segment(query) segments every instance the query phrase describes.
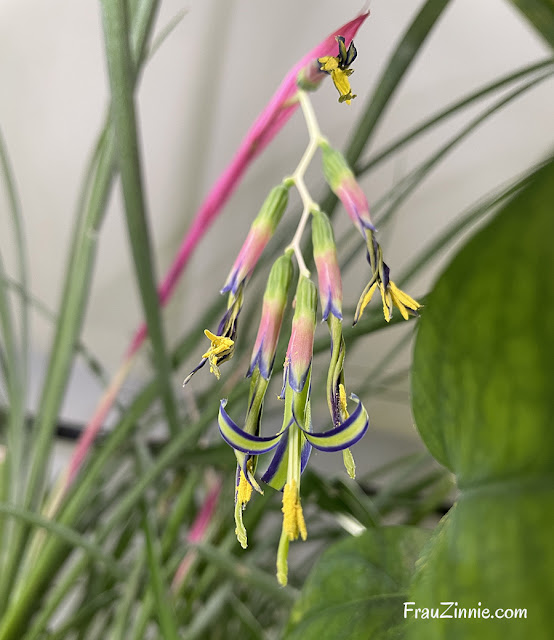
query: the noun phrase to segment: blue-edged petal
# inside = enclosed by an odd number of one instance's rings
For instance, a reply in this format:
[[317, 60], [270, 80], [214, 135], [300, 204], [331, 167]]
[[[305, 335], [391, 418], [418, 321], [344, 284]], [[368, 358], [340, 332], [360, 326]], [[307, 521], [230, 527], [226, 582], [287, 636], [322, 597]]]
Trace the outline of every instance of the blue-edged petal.
[[228, 400], [221, 400], [218, 421], [220, 433], [225, 441], [234, 449], [252, 455], [259, 455], [270, 451], [278, 445], [281, 439], [288, 429], [288, 426], [280, 432], [274, 436], [267, 437], [263, 437], [250, 434], [239, 427], [229, 416], [224, 408]]
[[353, 394], [349, 397], [357, 403], [357, 407], [351, 415], [346, 420], [336, 427], [323, 433], [315, 433], [304, 430], [295, 418], [296, 423], [303, 432], [309, 443], [315, 448], [322, 451], [331, 452], [343, 450], [350, 447], [360, 440], [366, 432], [369, 426], [369, 417], [358, 397]]

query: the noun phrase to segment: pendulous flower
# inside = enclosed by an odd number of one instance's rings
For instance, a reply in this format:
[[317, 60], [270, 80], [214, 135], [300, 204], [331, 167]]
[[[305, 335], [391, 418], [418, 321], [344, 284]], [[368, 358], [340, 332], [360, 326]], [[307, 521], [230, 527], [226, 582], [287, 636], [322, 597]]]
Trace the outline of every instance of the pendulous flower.
[[418, 316], [418, 309], [422, 307], [416, 300], [398, 288], [389, 276], [390, 270], [383, 258], [382, 250], [376, 238], [376, 230], [371, 218], [367, 199], [356, 179], [352, 170], [341, 153], [333, 148], [326, 142], [321, 143], [324, 176], [331, 189], [341, 201], [348, 214], [365, 239], [366, 243], [367, 258], [371, 269], [371, 277], [359, 300], [354, 319], [354, 325], [358, 322], [365, 308], [378, 288], [382, 298], [384, 317], [387, 322], [391, 321], [394, 305], [398, 308], [404, 319], [408, 319], [409, 315]]
[[[244, 433], [259, 436], [260, 426], [264, 399], [272, 372], [279, 335], [286, 306], [289, 288], [292, 277], [292, 268], [291, 253], [289, 252], [278, 258], [271, 269], [263, 299], [262, 315], [247, 377], [251, 377], [251, 382], [247, 413], [245, 418]], [[235, 449], [237, 468], [235, 496], [235, 532], [242, 547], [247, 548], [247, 536], [242, 517], [243, 512], [252, 495], [252, 489], [262, 492], [254, 476], [257, 465], [257, 456]]]
[[241, 249], [220, 293], [230, 292], [236, 294], [238, 288], [252, 273], [264, 249], [276, 230], [288, 203], [290, 185], [282, 183], [271, 190], [252, 224]]
[[335, 36], [339, 49], [337, 56], [325, 56], [318, 59], [320, 66], [320, 70], [331, 75], [334, 84], [340, 95], [339, 102], [349, 104], [357, 96], [352, 94], [349, 80], [349, 76], [354, 72], [349, 68], [357, 56], [357, 52], [352, 40], [347, 50], [345, 43], [345, 38], [342, 36]]
[[312, 446], [323, 451], [339, 451], [351, 446], [366, 433], [369, 422], [367, 412], [355, 396], [350, 396], [358, 404], [353, 414], [327, 432], [317, 433], [312, 429], [310, 399], [313, 341], [316, 324], [317, 290], [309, 278], [300, 275], [295, 298], [295, 310], [284, 368], [284, 382], [281, 397], [285, 400], [284, 416], [281, 430], [275, 436], [263, 437], [240, 428], [229, 416], [225, 410], [226, 400], [221, 401], [219, 416], [219, 426], [222, 437], [235, 450], [251, 456], [257, 456], [275, 449], [274, 455], [262, 480], [277, 490], [283, 490], [283, 525], [277, 557], [277, 578], [282, 585], [287, 583], [287, 561], [289, 542], [300, 537], [306, 540], [307, 532], [300, 501], [300, 476], [307, 463]]
[[195, 373], [209, 361], [211, 371], [219, 380], [220, 376], [219, 365], [231, 359], [234, 353], [234, 343], [237, 331], [237, 321], [243, 304], [243, 290], [269, 240], [273, 235], [288, 203], [288, 196], [290, 187], [289, 183], [282, 183], [271, 190], [254, 221], [223, 287], [221, 293], [229, 293], [228, 304], [228, 309], [215, 334], [205, 329], [205, 335], [211, 342], [211, 346], [203, 355], [201, 361], [186, 378], [183, 384], [187, 384]]

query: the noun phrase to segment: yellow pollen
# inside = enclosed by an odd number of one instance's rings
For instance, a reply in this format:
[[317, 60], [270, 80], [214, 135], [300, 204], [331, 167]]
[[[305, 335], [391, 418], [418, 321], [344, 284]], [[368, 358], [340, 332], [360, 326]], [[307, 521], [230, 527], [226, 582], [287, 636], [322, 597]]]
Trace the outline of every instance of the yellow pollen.
[[343, 414], [345, 419], [349, 417], [349, 413], [347, 409], [347, 401], [345, 388], [343, 384], [339, 384], [339, 404], [341, 413]]
[[237, 502], [244, 505], [250, 501], [252, 494], [252, 487], [246, 478], [241, 468], [240, 474], [240, 478], [239, 483], [237, 487]]
[[220, 371], [217, 363], [224, 358], [228, 359], [232, 354], [234, 347], [234, 341], [231, 339], [224, 336], [218, 336], [206, 329], [204, 332], [207, 338], [211, 341], [211, 345], [207, 352], [202, 355], [202, 358], [208, 358], [210, 365], [210, 372], [214, 374], [218, 380], [220, 377]]
[[289, 540], [296, 540], [299, 536], [305, 541], [307, 537], [307, 531], [304, 519], [297, 486], [296, 481], [293, 479], [284, 486], [282, 513], [283, 511], [283, 529]]

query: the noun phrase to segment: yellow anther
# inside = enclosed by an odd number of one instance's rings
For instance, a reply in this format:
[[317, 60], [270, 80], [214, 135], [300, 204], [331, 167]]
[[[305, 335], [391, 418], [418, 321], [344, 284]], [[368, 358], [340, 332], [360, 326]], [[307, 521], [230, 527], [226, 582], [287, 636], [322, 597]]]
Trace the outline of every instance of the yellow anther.
[[211, 341], [211, 345], [207, 352], [202, 355], [202, 358], [208, 358], [210, 365], [210, 372], [214, 374], [218, 380], [220, 377], [220, 372], [218, 364], [221, 360], [226, 360], [230, 358], [234, 350], [234, 341], [228, 337], [222, 336], [218, 336], [206, 329], [204, 332], [207, 338]]
[[241, 468], [239, 483], [237, 487], [237, 502], [244, 505], [250, 501], [252, 494], [252, 487], [246, 478]]
[[340, 410], [343, 415], [343, 419], [349, 418], [349, 413], [347, 409], [347, 401], [345, 388], [343, 384], [339, 384], [339, 402]]
[[282, 513], [283, 511], [283, 529], [289, 540], [296, 540], [299, 536], [305, 541], [307, 537], [307, 531], [301, 505], [296, 481], [293, 479], [284, 486]]
[[330, 72], [334, 84], [339, 93], [340, 93], [339, 102], [345, 102], [350, 105], [352, 99], [356, 98], [356, 94], [352, 94], [350, 83], [348, 78], [352, 71], [348, 69], [344, 70], [337, 68]]

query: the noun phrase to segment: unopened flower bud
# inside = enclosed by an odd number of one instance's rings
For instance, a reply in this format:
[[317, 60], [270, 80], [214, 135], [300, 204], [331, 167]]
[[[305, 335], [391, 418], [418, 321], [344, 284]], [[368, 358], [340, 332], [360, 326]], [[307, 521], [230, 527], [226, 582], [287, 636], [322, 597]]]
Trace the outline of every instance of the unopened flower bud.
[[295, 305], [295, 311], [292, 323], [292, 329], [285, 362], [285, 382], [283, 393], [287, 383], [295, 392], [301, 392], [304, 388], [312, 362], [314, 333], [316, 325], [317, 291], [313, 282], [305, 276], [300, 276], [296, 292]]
[[249, 369], [247, 377], [251, 376], [257, 366], [260, 373], [266, 380], [270, 378], [287, 299], [292, 276], [292, 265], [291, 254], [287, 253], [280, 257], [274, 264], [270, 273], [263, 299], [262, 314]]
[[235, 293], [242, 282], [250, 276], [262, 253], [274, 233], [279, 222], [286, 208], [288, 201], [289, 185], [282, 184], [273, 188], [267, 197], [251, 226], [250, 230], [223, 288], [220, 293], [230, 292]]
[[342, 283], [333, 230], [327, 215], [319, 210], [312, 213], [312, 239], [314, 258], [318, 274], [319, 291], [322, 309], [322, 319], [326, 321], [330, 313], [342, 320]]
[[357, 181], [352, 170], [344, 157], [339, 151], [332, 148], [326, 143], [321, 143], [323, 168], [325, 178], [331, 189], [341, 201], [349, 216], [365, 237], [368, 229], [374, 232], [375, 228], [371, 219], [367, 198]]

